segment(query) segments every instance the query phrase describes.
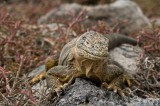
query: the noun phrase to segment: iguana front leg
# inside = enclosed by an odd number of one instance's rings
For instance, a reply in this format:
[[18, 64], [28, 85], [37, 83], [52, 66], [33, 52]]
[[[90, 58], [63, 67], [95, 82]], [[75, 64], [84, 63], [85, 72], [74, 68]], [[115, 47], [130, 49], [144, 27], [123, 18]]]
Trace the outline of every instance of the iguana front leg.
[[66, 76], [70, 76], [66, 74], [68, 74], [67, 70], [68, 72], [67, 66], [56, 66], [54, 67], [47, 71], [49, 72], [46, 73], [46, 77], [47, 85], [49, 88], [53, 88], [53, 89], [61, 87], [64, 83], [68, 81], [70, 79]]
[[67, 67], [69, 66], [56, 66], [54, 67], [49, 70], [48, 71], [46, 75], [47, 86], [50, 88], [51, 88], [56, 91], [61, 90], [59, 89], [63, 89], [72, 82], [75, 77], [75, 73], [73, 73], [77, 71], [73, 68], [74, 69]]
[[106, 87], [107, 89], [112, 90], [117, 93], [121, 96], [124, 96], [125, 91], [124, 93], [122, 89], [123, 88], [122, 85], [125, 85], [127, 83], [128, 86], [131, 86], [131, 80], [130, 82], [131, 76], [128, 75], [124, 73], [124, 71], [120, 68], [118, 66], [114, 65], [110, 64], [112, 65], [107, 65], [106, 69], [105, 70], [105, 74], [106, 76], [103, 83], [102, 82], [102, 86]]

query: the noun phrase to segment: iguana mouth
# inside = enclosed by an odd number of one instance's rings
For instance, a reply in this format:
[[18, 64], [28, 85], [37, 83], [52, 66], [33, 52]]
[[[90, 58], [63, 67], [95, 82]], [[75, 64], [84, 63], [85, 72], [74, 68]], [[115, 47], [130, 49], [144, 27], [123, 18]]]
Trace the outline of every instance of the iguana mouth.
[[104, 56], [98, 55], [91, 53], [90, 53], [87, 51], [83, 49], [77, 51], [79, 55], [89, 59], [94, 60], [101, 59], [99, 60], [105, 59], [109, 56], [108, 55]]

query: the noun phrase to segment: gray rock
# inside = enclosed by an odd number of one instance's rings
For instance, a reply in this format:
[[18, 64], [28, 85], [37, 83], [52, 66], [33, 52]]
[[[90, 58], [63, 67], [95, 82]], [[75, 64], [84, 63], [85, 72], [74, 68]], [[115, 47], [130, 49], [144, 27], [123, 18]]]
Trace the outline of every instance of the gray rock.
[[148, 19], [143, 13], [139, 6], [134, 2], [129, 0], [117, 0], [119, 1], [115, 1], [115, 2], [108, 5], [106, 3], [106, 5], [88, 6], [84, 6], [77, 4], [65, 4], [61, 5], [58, 9], [54, 9], [52, 10], [48, 13], [40, 18], [38, 21], [39, 24], [45, 23], [49, 23], [50, 19], [54, 18], [63, 19], [63, 21], [65, 16], [65, 19], [72, 19], [71, 17], [74, 13], [75, 17], [78, 13], [84, 9], [86, 10], [86, 16], [89, 18], [84, 21], [83, 22], [87, 25], [92, 26], [96, 22], [99, 20], [101, 20], [105, 21], [108, 25], [113, 26], [119, 21], [123, 21], [127, 22], [124, 24], [120, 24], [121, 30], [121, 32], [126, 34], [131, 33], [133, 33], [145, 27], [150, 27], [151, 25]]
[[60, 34], [56, 32], [58, 29], [62, 29], [60, 30], [65, 31], [68, 29], [64, 26], [66, 25], [54, 23], [50, 23], [50, 24], [45, 25], [45, 28], [41, 28], [42, 35], [46, 35], [44, 36], [49, 35], [51, 37], [56, 38], [60, 36]]
[[30, 78], [33, 77], [41, 72], [45, 70], [45, 65], [41, 65], [35, 69], [32, 71], [30, 71], [32, 72], [28, 74], [29, 79]]
[[158, 28], [159, 26], [160, 28], [160, 18], [155, 18], [157, 19], [152, 19], [152, 20]]
[[46, 80], [41, 80], [33, 86], [32, 87], [32, 92], [34, 92], [34, 97], [38, 100], [39, 100], [44, 97], [44, 94], [46, 97], [49, 92], [49, 89], [48, 89]]
[[116, 94], [111, 91], [107, 91], [106, 89], [102, 89], [99, 87], [95, 86], [92, 82], [88, 81], [87, 81], [83, 79], [76, 78], [75, 82], [72, 85], [65, 89], [64, 93], [61, 97], [56, 100], [56, 102], [51, 102], [47, 105], [52, 106], [159, 106], [160, 104], [160, 100], [159, 98], [155, 99], [150, 98], [144, 99], [137, 97], [130, 98], [132, 97], [126, 98], [128, 97], [122, 98]]
[[[107, 90], [103, 90], [96, 86], [92, 83], [89, 81], [85, 81], [87, 80], [77, 78], [75, 81], [75, 83], [67, 88], [64, 93], [65, 95], [62, 96], [61, 99], [60, 98], [56, 104], [58, 106], [65, 106], [63, 105], [70, 106], [84, 105], [91, 106], [105, 106], [103, 105], [113, 106], [118, 103], [117, 99], [119, 98], [120, 100], [120, 97], [118, 96], [114, 96], [115, 98], [113, 99], [113, 95], [116, 95], [110, 91], [107, 92]], [[113, 101], [111, 100], [115, 100], [116, 101]]]
[[127, 72], [131, 74], [136, 74], [138, 71], [138, 67], [137, 67], [140, 63], [140, 55], [141, 55], [143, 51], [140, 47], [136, 46], [134, 46], [127, 44], [123, 44], [120, 46], [115, 48], [109, 52], [109, 57], [119, 65]]

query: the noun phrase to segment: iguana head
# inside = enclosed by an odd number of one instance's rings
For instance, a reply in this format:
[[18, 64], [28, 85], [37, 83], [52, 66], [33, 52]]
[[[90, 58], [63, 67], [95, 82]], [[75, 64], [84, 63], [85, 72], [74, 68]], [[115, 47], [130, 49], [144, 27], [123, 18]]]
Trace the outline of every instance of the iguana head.
[[88, 59], [94, 60], [101, 59], [106, 59], [106, 58], [108, 55], [108, 44], [109, 40], [106, 37], [99, 33], [92, 31], [88, 31], [90, 32], [87, 32], [80, 36], [76, 43], [76, 51], [80, 57], [81, 56], [82, 56]]

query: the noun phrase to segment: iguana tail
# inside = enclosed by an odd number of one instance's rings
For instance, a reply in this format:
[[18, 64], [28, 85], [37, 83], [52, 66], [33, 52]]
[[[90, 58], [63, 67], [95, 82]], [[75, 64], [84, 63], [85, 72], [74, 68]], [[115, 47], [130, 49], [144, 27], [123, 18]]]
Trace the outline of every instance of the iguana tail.
[[113, 34], [107, 34], [106, 36], [109, 40], [109, 45], [108, 49], [110, 50], [124, 43], [131, 44], [132, 45], [136, 45], [140, 43], [138, 42], [134, 39], [124, 35], [115, 33], [111, 33]]

